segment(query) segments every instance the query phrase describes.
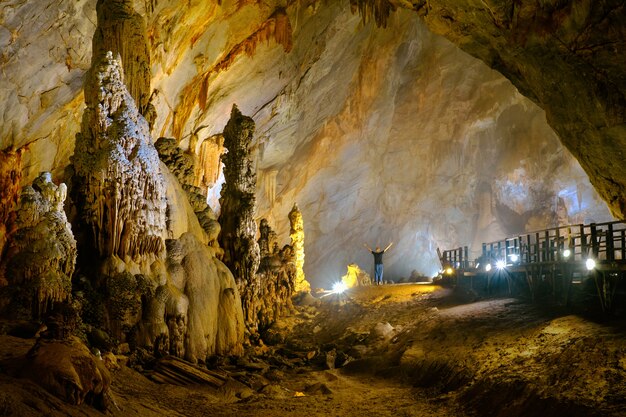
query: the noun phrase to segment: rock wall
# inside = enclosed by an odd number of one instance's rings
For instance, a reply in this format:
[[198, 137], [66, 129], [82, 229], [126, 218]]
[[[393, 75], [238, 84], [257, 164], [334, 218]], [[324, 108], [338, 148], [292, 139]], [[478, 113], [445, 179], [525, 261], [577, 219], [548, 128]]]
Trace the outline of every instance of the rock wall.
[[[446, 37], [468, 53], [480, 59], [509, 79], [521, 92], [545, 110], [548, 123], [558, 134], [561, 141], [580, 163], [598, 192], [607, 203], [614, 216], [623, 220], [626, 215], [626, 197], [623, 192], [626, 181], [626, 172], [621, 160], [626, 148], [626, 25], [626, 5], [620, 1], [538, 1], [520, 2], [500, 0], [473, 4], [467, 1], [451, 0], [423, 1], [381, 1], [417, 11], [432, 32]], [[365, 16], [374, 14], [378, 24], [384, 24], [393, 7], [377, 13], [372, 5], [382, 3], [378, 0], [358, 1]]]

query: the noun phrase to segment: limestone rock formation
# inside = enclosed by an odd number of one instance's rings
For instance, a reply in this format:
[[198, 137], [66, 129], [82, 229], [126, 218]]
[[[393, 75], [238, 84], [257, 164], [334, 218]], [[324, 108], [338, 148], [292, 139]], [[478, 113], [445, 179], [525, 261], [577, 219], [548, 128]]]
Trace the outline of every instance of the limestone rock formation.
[[[93, 70], [86, 86], [87, 108], [84, 115], [83, 132], [77, 135], [74, 184], [79, 222], [95, 251], [95, 255], [84, 248], [81, 254], [85, 269], [95, 275], [85, 288], [91, 308], [100, 309], [94, 316], [95, 324], [104, 327], [118, 341], [128, 340], [135, 346], [151, 348], [155, 353], [179, 355], [195, 362], [215, 354], [240, 354], [242, 349], [243, 323], [241, 305], [232, 274], [215, 256], [215, 251], [207, 246], [207, 237], [200, 229], [188, 200], [178, 201], [175, 209], [166, 197], [176, 198], [180, 185], [159, 160], [157, 151], [152, 143], [147, 123], [137, 110], [123, 83], [122, 68], [109, 52]], [[171, 164], [178, 176], [185, 177], [180, 165]], [[171, 237], [166, 252], [165, 237]]]
[[356, 286], [371, 285], [371, 277], [356, 264], [349, 264], [347, 267], [347, 271], [346, 275], [342, 276], [341, 280], [347, 288], [351, 288]]
[[87, 402], [105, 411], [110, 401], [110, 391], [111, 377], [102, 360], [94, 356], [84, 344], [76, 337], [71, 337], [64, 340], [54, 340], [40, 339], [27, 354], [21, 368], [18, 372], [18, 376], [29, 379], [71, 404], [78, 405]]
[[259, 247], [256, 241], [257, 228], [254, 218], [255, 206], [256, 176], [250, 152], [254, 131], [254, 121], [249, 117], [243, 116], [234, 104], [231, 113], [231, 117], [224, 130], [224, 145], [228, 151], [223, 159], [224, 165], [225, 184], [222, 189], [220, 202], [221, 208], [219, 222], [222, 226], [219, 240], [224, 251], [223, 261], [230, 269], [235, 277], [242, 299], [246, 323], [254, 328], [256, 321], [254, 313], [259, 294], [260, 283], [256, 274], [260, 261]]
[[75, 199], [86, 232], [100, 257], [116, 257], [124, 261], [129, 260], [139, 263], [147, 256], [159, 256], [164, 248], [163, 238], [165, 231], [165, 190], [160, 171], [158, 155], [152, 143], [147, 122], [139, 113], [123, 82], [123, 71], [119, 62], [109, 53], [100, 57], [87, 80], [85, 87], [85, 99], [87, 107], [83, 116], [82, 132], [77, 135], [73, 162], [75, 171], [73, 184]]
[[52, 182], [51, 174], [44, 172], [32, 184], [23, 188], [15, 214], [15, 231], [10, 235], [5, 254], [0, 265], [8, 284], [3, 295], [8, 298], [5, 314], [24, 319], [40, 318], [53, 309], [56, 303], [68, 301], [71, 296], [71, 280], [75, 266], [77, 253], [76, 242], [64, 211], [63, 206], [67, 193], [67, 186], [62, 183], [58, 186]]
[[[13, 224], [14, 210], [19, 198], [20, 182], [22, 171], [21, 155], [23, 150], [14, 150], [10, 148], [0, 151], [0, 262], [2, 259], [2, 255], [7, 236], [11, 231]], [[3, 279], [2, 274], [0, 274], [0, 285], [2, 285]]]
[[291, 243], [294, 252], [296, 272], [296, 280], [295, 289], [297, 292], [304, 291], [310, 291], [310, 283], [306, 280], [303, 267], [305, 254], [304, 247], [304, 226], [302, 214], [295, 203], [289, 214], [290, 228], [290, 235]]
[[203, 193], [201, 188], [194, 185], [197, 177], [197, 164], [193, 155], [183, 152], [174, 139], [166, 138], [159, 138], [155, 144], [157, 150], [162, 161], [166, 164], [170, 171], [174, 174], [185, 190], [190, 203], [202, 227], [208, 236], [209, 243], [219, 249], [216, 240], [219, 234], [221, 227], [217, 220], [217, 216], [206, 201], [206, 192]]
[[208, 247], [201, 242], [191, 233], [187, 232], [178, 239], [167, 240], [167, 255], [166, 264], [167, 278], [156, 288], [145, 309], [143, 319], [139, 325], [138, 343], [143, 346], [151, 346], [160, 354], [173, 354], [193, 362], [206, 359], [207, 355], [240, 355], [242, 351], [244, 324], [240, 298], [232, 275], [225, 265], [215, 258]]
[[[297, 200], [307, 222], [307, 278], [317, 286], [327, 286], [345, 273], [345, 265], [354, 261], [368, 269], [371, 254], [359, 252], [360, 241], [390, 238], [397, 243], [385, 262], [386, 277], [408, 276], [413, 269], [430, 276], [438, 269], [436, 247], [458, 247], [562, 222], [601, 221], [611, 218], [580, 165], [559, 142], [559, 136], [575, 154], [618, 216], [622, 174], [619, 114], [623, 113], [623, 9], [619, 2], [526, 2], [434, 0], [426, 1], [352, 1], [359, 7], [382, 11], [397, 8], [386, 21], [387, 29], [378, 28], [350, 11], [350, 2], [291, 1], [190, 2], [183, 7], [174, 0], [133, 2], [133, 12], [112, 16], [104, 40], [113, 45], [122, 34], [112, 27], [129, 26], [136, 12], [145, 20], [153, 103], [158, 113], [153, 125], [157, 136], [172, 137], [184, 151], [199, 155], [204, 142], [222, 132], [234, 101], [256, 121], [259, 181], [267, 192], [259, 193], [257, 218], [268, 217], [280, 238], [289, 234], [287, 215]], [[90, 65], [97, 0], [74, 1], [61, 0], [46, 9], [41, 2], [11, 1], [5, 4], [0, 19], [0, 70], [0, 149], [22, 149], [22, 187], [46, 169], [61, 180], [73, 148], [83, 106], [82, 81]], [[140, 47], [120, 52], [125, 65], [143, 54]], [[212, 198], [220, 193], [221, 179], [207, 194]], [[459, 50], [454, 44], [485, 61], [486, 66]], [[429, 32], [427, 28], [452, 40], [453, 44]], [[491, 69], [504, 73], [518, 89]], [[129, 78], [142, 71], [126, 70]], [[130, 1], [118, 2], [122, 10]], [[545, 114], [533, 101], [549, 111]]]
[[155, 120], [155, 110], [149, 101], [151, 93], [150, 88], [151, 79], [150, 58], [146, 33], [145, 18], [135, 11], [133, 2], [128, 0], [98, 0], [96, 5], [98, 20], [92, 43], [92, 68], [102, 56], [110, 50], [115, 57], [119, 54], [125, 76], [124, 80], [128, 91], [133, 98], [138, 110], [150, 124]]
[[[626, 80], [625, 5], [619, 1], [581, 1], [519, 2], [501, 1], [482, 2], [476, 6], [467, 1], [449, 0], [412, 1], [358, 0], [359, 6], [364, 16], [374, 16], [378, 24], [384, 25], [390, 12], [398, 5], [417, 11], [432, 32], [446, 37], [468, 53], [480, 59], [509, 79], [521, 92], [545, 110], [547, 119], [569, 151], [577, 158], [615, 217], [626, 218], [626, 199], [623, 190], [626, 185], [626, 169], [621, 162], [622, 155], [626, 150]], [[393, 5], [382, 10], [376, 7], [382, 3]]]
[[258, 272], [259, 280], [259, 288], [258, 305], [256, 315], [258, 319], [258, 326], [261, 331], [268, 329], [279, 317], [287, 315], [294, 310], [292, 299], [296, 291], [297, 266], [293, 246], [286, 245], [280, 250], [276, 233], [272, 230], [266, 219], [262, 219], [260, 225], [260, 236], [258, 241], [261, 259]]

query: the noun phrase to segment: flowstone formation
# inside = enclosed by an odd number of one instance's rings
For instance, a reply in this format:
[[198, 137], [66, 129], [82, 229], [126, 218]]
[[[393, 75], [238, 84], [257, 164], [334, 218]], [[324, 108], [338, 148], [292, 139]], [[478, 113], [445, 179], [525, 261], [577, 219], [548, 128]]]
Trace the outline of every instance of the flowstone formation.
[[258, 320], [258, 328], [262, 331], [267, 329], [280, 317], [286, 315], [294, 310], [292, 298], [295, 292], [297, 275], [294, 252], [292, 246], [286, 245], [281, 249], [279, 246], [276, 233], [272, 230], [266, 219], [262, 219], [259, 226], [260, 236], [258, 241], [261, 259], [258, 273], [260, 286], [258, 298], [259, 302], [257, 314]]
[[174, 139], [168, 138], [160, 138], [154, 143], [160, 158], [179, 181], [186, 193], [189, 201], [202, 227], [207, 234], [210, 245], [219, 250], [217, 240], [220, 230], [220, 225], [217, 220], [217, 216], [209, 206], [206, 201], [206, 197], [201, 188], [194, 185], [197, 171], [196, 162], [193, 155], [185, 152], [179, 147]]
[[67, 192], [66, 184], [55, 185], [52, 181], [50, 173], [44, 172], [30, 185], [23, 187], [15, 215], [15, 230], [9, 237], [4, 257], [0, 266], [0, 274], [5, 276], [8, 286], [3, 289], [2, 306], [6, 315], [22, 319], [42, 318], [58, 304], [69, 300], [71, 296], [71, 278], [74, 271], [77, 253], [76, 244], [70, 225], [67, 220], [63, 207]]
[[298, 292], [307, 292], [311, 290], [310, 285], [306, 278], [303, 270], [305, 253], [304, 252], [304, 226], [302, 214], [295, 203], [289, 214], [291, 244], [294, 251], [296, 274], [296, 281], [295, 290]]
[[219, 240], [224, 251], [223, 260], [233, 273], [241, 296], [246, 324], [252, 332], [256, 331], [256, 321], [255, 313], [258, 300], [260, 283], [259, 278], [256, 274], [260, 261], [259, 247], [255, 239], [257, 230], [256, 224], [254, 220], [255, 202], [256, 176], [250, 152], [255, 126], [252, 118], [242, 115], [234, 104], [231, 113], [231, 117], [224, 130], [224, 145], [228, 151], [223, 158], [225, 182], [220, 199], [221, 213], [219, 219], [222, 228]]

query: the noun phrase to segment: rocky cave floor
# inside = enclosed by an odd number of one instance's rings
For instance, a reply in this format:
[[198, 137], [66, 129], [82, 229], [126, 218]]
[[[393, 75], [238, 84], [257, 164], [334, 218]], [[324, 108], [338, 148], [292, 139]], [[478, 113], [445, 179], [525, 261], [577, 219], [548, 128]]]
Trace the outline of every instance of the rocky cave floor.
[[[573, 313], [562, 309], [539, 307], [517, 299], [503, 298], [473, 300], [435, 285], [400, 284], [375, 287], [357, 287], [342, 295], [325, 296], [320, 302], [311, 297], [304, 300], [293, 315], [282, 319], [265, 336], [270, 344], [250, 349], [246, 358], [223, 361], [212, 366], [228, 377], [223, 386], [159, 384], [153, 381], [150, 370], [123, 366], [123, 359], [113, 372], [112, 395], [115, 402], [105, 414], [131, 416], [372, 416], [537, 416], [552, 415], [585, 416], [626, 416], [626, 321]], [[29, 381], [12, 378], [0, 367], [0, 416], [95, 416], [104, 414], [89, 405], [70, 406]], [[0, 335], [0, 360], [6, 364], [26, 353], [35, 340]]]

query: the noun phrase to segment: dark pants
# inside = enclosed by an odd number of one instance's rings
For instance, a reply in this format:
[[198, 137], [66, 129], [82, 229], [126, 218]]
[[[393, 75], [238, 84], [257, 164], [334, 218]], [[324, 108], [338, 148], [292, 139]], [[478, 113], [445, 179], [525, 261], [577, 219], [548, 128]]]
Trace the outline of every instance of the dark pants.
[[383, 276], [383, 264], [375, 264], [375, 283], [378, 284], [382, 284]]

